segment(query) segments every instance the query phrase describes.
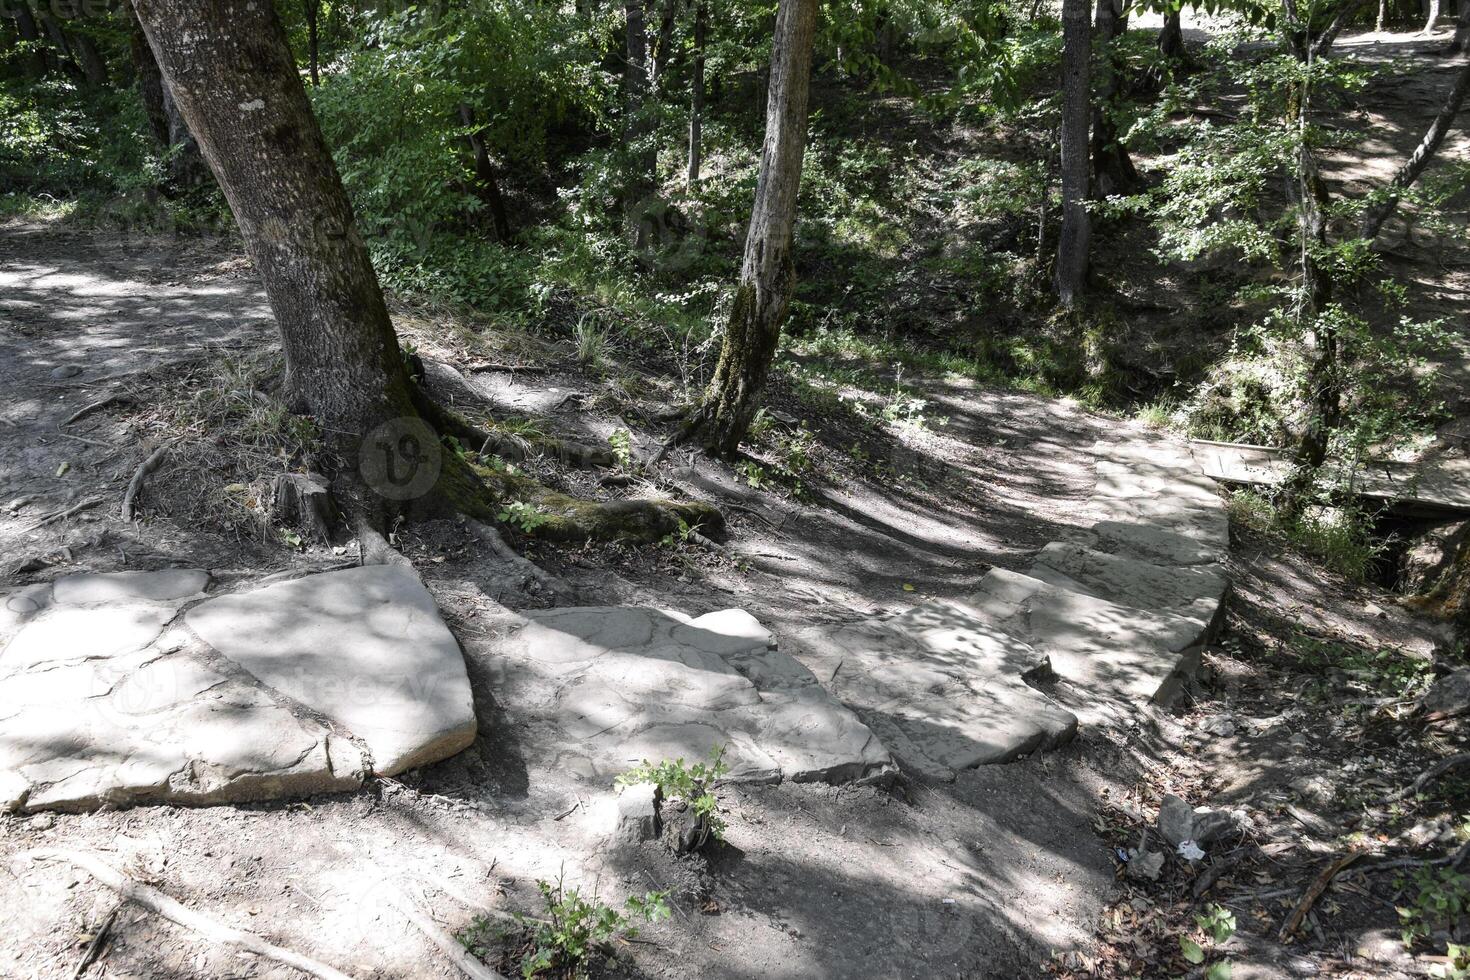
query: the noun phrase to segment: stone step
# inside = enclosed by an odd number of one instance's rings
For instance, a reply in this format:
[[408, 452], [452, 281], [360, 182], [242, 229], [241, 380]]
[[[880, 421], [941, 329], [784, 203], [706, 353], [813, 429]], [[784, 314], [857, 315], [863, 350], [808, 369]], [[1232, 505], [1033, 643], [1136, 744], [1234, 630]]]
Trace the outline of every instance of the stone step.
[[1077, 717], [1025, 683], [1022, 676], [1044, 667], [1044, 657], [1031, 646], [1002, 631], [964, 603], [933, 600], [896, 615], [801, 631], [791, 640], [790, 649], [833, 694], [856, 712], [905, 769], [933, 778], [952, 780], [960, 769], [1011, 761], [1034, 751], [1053, 749], [1071, 740], [1078, 726]]
[[986, 573], [969, 604], [996, 628], [1025, 643], [1047, 659], [1055, 675], [1090, 697], [1170, 703], [1182, 688], [1182, 682], [1196, 671], [1207, 626], [1195, 618], [1119, 604], [1019, 573], [997, 568]]
[[1110, 554], [1075, 543], [1058, 541], [1048, 544], [1035, 556], [1028, 575], [1051, 585], [1141, 610], [1161, 609], [1209, 625], [1216, 616], [1228, 586], [1228, 580], [1219, 567], [1213, 564], [1180, 567], [1162, 565], [1124, 555]]

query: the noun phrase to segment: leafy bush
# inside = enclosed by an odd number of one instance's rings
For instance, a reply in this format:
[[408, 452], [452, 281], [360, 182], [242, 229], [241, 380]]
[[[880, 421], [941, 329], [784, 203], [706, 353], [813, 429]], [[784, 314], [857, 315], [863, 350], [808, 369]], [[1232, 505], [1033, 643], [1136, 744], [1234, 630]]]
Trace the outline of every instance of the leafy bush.
[[700, 762], [687, 767], [682, 757], [672, 761], [665, 760], [655, 765], [645, 760], [637, 767], [618, 776], [615, 783], [620, 787], [646, 783], [656, 786], [664, 800], [681, 803], [689, 808], [694, 818], [691, 839], [684, 843], [685, 850], [698, 850], [711, 839], [722, 841], [726, 825], [719, 812], [718, 802], [713, 791], [715, 783], [729, 770], [723, 762], [724, 745], [713, 748], [709, 763]]
[[545, 918], [516, 917], [530, 930], [532, 948], [521, 961], [521, 975], [528, 980], [546, 971], [560, 969], [569, 977], [586, 977], [591, 960], [616, 938], [637, 936], [639, 921], [656, 922], [670, 915], [666, 900], [669, 892], [650, 892], [640, 897], [629, 897], [621, 911], [603, 904], [594, 896], [590, 899], [582, 897], [577, 889], [567, 889], [560, 879], [554, 885], [538, 879], [537, 884], [545, 905]]

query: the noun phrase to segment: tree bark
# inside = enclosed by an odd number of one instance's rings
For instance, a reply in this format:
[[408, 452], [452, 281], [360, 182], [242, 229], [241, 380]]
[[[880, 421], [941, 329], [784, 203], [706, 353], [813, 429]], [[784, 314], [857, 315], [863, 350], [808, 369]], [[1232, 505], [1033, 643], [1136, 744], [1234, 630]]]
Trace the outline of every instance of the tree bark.
[[1121, 0], [1097, 0], [1095, 32], [1103, 47], [1098, 63], [1099, 68], [1092, 117], [1091, 151], [1096, 196], [1102, 197], [1125, 192], [1138, 183], [1138, 175], [1125, 146], [1121, 142], [1111, 113], [1120, 93], [1119, 66], [1115, 45], [1126, 31], [1126, 18], [1123, 14]]
[[1465, 53], [1470, 50], [1470, 0], [1459, 0], [1459, 7], [1457, 17], [1457, 25], [1453, 39], [1448, 49], [1448, 53], [1452, 55]]
[[1385, 29], [1387, 20], [1388, 6], [1388, 0], [1379, 0], [1377, 15], [1375, 23], [1375, 32], [1382, 33]]
[[167, 144], [173, 149], [167, 167], [170, 180], [176, 187], [189, 188], [202, 186], [209, 176], [198, 142], [185, 117], [178, 107], [172, 85], [165, 77], [162, 94], [162, 103], [168, 130]]
[[1367, 208], [1361, 218], [1359, 236], [1371, 240], [1376, 238], [1383, 224], [1397, 210], [1403, 194], [1416, 181], [1433, 158], [1455, 121], [1470, 92], [1470, 62], [1458, 72], [1455, 83], [1440, 110], [1417, 146], [1386, 187], [1384, 197]]
[[45, 47], [41, 40], [39, 26], [27, 0], [16, 0], [12, 7], [19, 39], [30, 47], [27, 59], [28, 70], [31, 75], [38, 78], [45, 75], [49, 67], [49, 61]]
[[57, 61], [64, 72], [77, 82], [85, 82], [85, 75], [73, 52], [71, 44], [65, 31], [60, 22], [44, 3], [39, 12], [40, 21], [49, 37], [57, 55]]
[[142, 104], [152, 133], [159, 144], [164, 147], [170, 146], [170, 133], [169, 120], [165, 105], [165, 85], [160, 70], [130, 2], [125, 7], [130, 26], [129, 39], [130, 52]]
[[651, 229], [647, 214], [656, 185], [656, 150], [649, 144], [651, 132], [646, 110], [649, 87], [647, 56], [647, 38], [643, 0], [625, 0], [626, 31], [625, 40], [626, 48], [623, 79], [625, 116], [623, 131], [624, 147], [629, 156], [630, 174], [624, 202], [625, 235], [635, 251], [645, 248], [649, 242]]
[[274, 6], [254, 0], [134, 0], [135, 9], [179, 113], [188, 123], [235, 216], [248, 254], [264, 285], [280, 331], [286, 361], [288, 390], [318, 421], [337, 450], [352, 464], [374, 449], [365, 439], [376, 428], [420, 421], [410, 393], [410, 381], [376, 276], [330, 153], [315, 120]]
[[1433, 33], [1437, 28], [1441, 13], [1441, 0], [1428, 0], [1428, 7], [1425, 24], [1420, 34], [1428, 35]]
[[741, 273], [731, 307], [715, 372], [692, 426], [710, 451], [728, 457], [736, 452], [759, 405], [788, 310], [795, 279], [792, 244], [808, 123], [808, 106], [813, 45], [819, 0], [781, 0], [776, 16], [764, 142], [752, 215], [748, 231]]
[[1090, 230], [1086, 202], [1088, 188], [1090, 95], [1089, 87], [1091, 35], [1088, 0], [1063, 0], [1063, 96], [1060, 139], [1060, 159], [1062, 198], [1061, 227], [1055, 274], [1055, 287], [1061, 304], [1070, 307], [1082, 296], [1088, 267]]
[[693, 31], [693, 64], [691, 86], [691, 103], [688, 142], [688, 159], [686, 179], [686, 189], [692, 193], [700, 181], [702, 162], [702, 126], [705, 103], [705, 57], [708, 29], [708, 9], [707, 0], [696, 0]]
[[[473, 154], [476, 180], [476, 194], [488, 210], [496, 239], [501, 242], [509, 241], [511, 234], [509, 219], [499, 187], [495, 170], [490, 158], [482, 129], [477, 128], [467, 133], [466, 140]], [[459, 109], [460, 118], [466, 127], [477, 127], [474, 112], [468, 104], [460, 104]]]
[[656, 92], [670, 63], [673, 47], [673, 36], [680, 7], [681, 0], [664, 0], [659, 27], [653, 52], [651, 74], [651, 89]]
[[92, 36], [75, 23], [83, 16], [79, 0], [65, 0], [56, 4], [58, 10], [74, 28], [69, 37], [72, 49], [80, 66], [82, 73], [88, 84], [100, 87], [108, 84], [109, 76], [105, 60], [100, 53]]
[[1165, 12], [1164, 21], [1158, 40], [1158, 49], [1161, 55], [1170, 60], [1177, 60], [1183, 52], [1182, 21], [1182, 9], [1171, 8]]

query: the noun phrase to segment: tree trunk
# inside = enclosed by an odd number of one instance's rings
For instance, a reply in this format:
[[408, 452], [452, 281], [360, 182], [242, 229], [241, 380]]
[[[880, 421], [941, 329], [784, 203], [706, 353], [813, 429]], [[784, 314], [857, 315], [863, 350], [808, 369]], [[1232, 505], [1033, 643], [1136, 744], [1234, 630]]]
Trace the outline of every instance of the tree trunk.
[[696, 0], [693, 33], [693, 73], [691, 83], [691, 103], [688, 142], [688, 161], [686, 179], [686, 189], [692, 193], [699, 183], [702, 163], [702, 120], [705, 104], [705, 56], [708, 28], [708, 9], [707, 0]]
[[305, 12], [308, 34], [308, 53], [309, 75], [312, 87], [320, 85], [319, 68], [319, 24], [321, 0], [305, 0]]
[[140, 24], [130, 3], [124, 6], [130, 23], [129, 41], [131, 57], [142, 103], [152, 134], [161, 146], [167, 148], [170, 144], [169, 118], [165, 106], [165, 85], [160, 70]]
[[1119, 67], [1116, 44], [1126, 31], [1126, 19], [1123, 14], [1121, 0], [1097, 0], [1095, 32], [1103, 47], [1098, 63], [1099, 70], [1096, 82], [1096, 96], [1092, 114], [1091, 152], [1096, 196], [1104, 197], [1125, 192], [1137, 184], [1138, 175], [1125, 146], [1121, 143], [1112, 114], [1120, 92]]
[[64, 72], [74, 81], [79, 83], [85, 81], [85, 75], [74, 54], [69, 40], [60, 22], [47, 5], [43, 4], [39, 13], [39, 18], [57, 53], [57, 61]]
[[70, 36], [71, 47], [81, 68], [82, 73], [88, 84], [99, 87], [107, 85], [109, 81], [109, 76], [106, 63], [98, 49], [93, 37], [75, 23], [82, 15], [80, 0], [57, 0], [56, 9], [75, 27]]
[[45, 75], [49, 67], [49, 61], [45, 47], [41, 40], [39, 27], [27, 0], [18, 0], [13, 5], [13, 15], [16, 21], [17, 33], [21, 41], [27, 44], [29, 48], [27, 62], [29, 73], [38, 78]]
[[[404, 451], [423, 425], [411, 398], [410, 381], [376, 276], [330, 153], [318, 128], [274, 6], [257, 0], [133, 0], [136, 11], [178, 110], [194, 134], [235, 216], [249, 256], [264, 285], [280, 330], [291, 397], [310, 411], [349, 464], [362, 461], [365, 478], [372, 453]], [[392, 486], [400, 486], [404, 468], [385, 465]], [[389, 444], [368, 441], [386, 434]], [[438, 449], [419, 444], [420, 454]]]
[[651, 89], [656, 93], [670, 62], [673, 46], [673, 35], [681, 0], [664, 0], [659, 27], [652, 58], [651, 79]]
[[808, 124], [808, 104], [813, 45], [819, 0], [781, 0], [777, 11], [771, 62], [764, 145], [740, 278], [733, 300], [716, 369], [694, 424], [709, 450], [725, 457], [736, 452], [759, 405], [794, 288], [793, 233]]
[[1162, 56], [1170, 60], [1177, 60], [1183, 52], [1182, 21], [1182, 9], [1171, 8], [1165, 12], [1164, 23], [1158, 39], [1158, 49]]
[[1055, 274], [1055, 286], [1060, 302], [1065, 306], [1071, 307], [1083, 293], [1089, 258], [1090, 227], [1086, 206], [1089, 166], [1088, 145], [1088, 126], [1090, 114], [1089, 67], [1091, 43], [1088, 0], [1063, 0], [1063, 96], [1060, 139], [1060, 159], [1062, 202], [1061, 227]]
[[639, 251], [648, 246], [652, 231], [649, 215], [655, 203], [651, 200], [656, 188], [656, 149], [650, 145], [651, 129], [647, 115], [647, 101], [649, 82], [647, 60], [647, 39], [643, 0], [625, 0], [626, 48], [623, 79], [625, 116], [623, 131], [624, 148], [628, 155], [630, 172], [624, 203], [625, 234], [630, 246]]
[[[474, 158], [476, 182], [475, 193], [488, 210], [496, 239], [501, 242], [509, 241], [511, 230], [507, 212], [498, 186], [498, 182], [481, 129], [475, 129], [467, 134], [466, 139]], [[473, 127], [477, 125], [473, 110], [466, 104], [460, 104], [459, 109], [460, 118], [466, 127]]]
[[167, 124], [168, 136], [167, 143], [172, 152], [167, 168], [170, 181], [178, 188], [191, 188], [203, 185], [208, 177], [208, 172], [197, 140], [176, 102], [172, 85], [165, 76], [163, 87], [163, 108]]
[[1427, 35], [1432, 34], [1437, 28], [1441, 13], [1441, 0], [1428, 0], [1428, 7], [1425, 24], [1421, 32], [1422, 34]]
[[1380, 33], [1384, 32], [1386, 27], [1388, 8], [1388, 0], [1379, 0], [1378, 9], [1375, 25], [1375, 32]]
[[1432, 159], [1455, 122], [1456, 118], [1470, 93], [1470, 62], [1460, 69], [1453, 86], [1440, 110], [1417, 146], [1386, 187], [1384, 196], [1365, 210], [1360, 223], [1359, 236], [1371, 240], [1376, 238], [1383, 224], [1397, 209], [1403, 193], [1417, 180]]
[[1461, 54], [1470, 51], [1470, 0], [1459, 0], [1459, 7], [1457, 17], [1457, 24], [1454, 36], [1448, 50], [1449, 54]]

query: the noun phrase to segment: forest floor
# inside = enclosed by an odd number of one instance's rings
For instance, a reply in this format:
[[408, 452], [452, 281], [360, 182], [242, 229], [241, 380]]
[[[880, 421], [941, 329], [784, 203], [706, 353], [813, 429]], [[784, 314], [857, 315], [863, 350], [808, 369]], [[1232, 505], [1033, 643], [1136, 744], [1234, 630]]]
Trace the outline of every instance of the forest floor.
[[[1208, 955], [1232, 960], [1235, 978], [1423, 976], [1428, 943], [1407, 954], [1396, 938], [1414, 872], [1459, 845], [1470, 781], [1447, 778], [1399, 805], [1384, 802], [1465, 736], [1419, 725], [1407, 704], [1453, 647], [1444, 625], [1421, 619], [1389, 592], [1328, 575], [1278, 542], [1237, 529], [1231, 555], [1232, 597], [1203, 682], [1175, 712], [1145, 712], [1131, 730], [1087, 729], [1055, 754], [962, 772], [953, 784], [905, 781], [893, 788], [802, 785], [722, 787], [729, 842], [707, 858], [676, 858], [652, 844], [631, 855], [604, 852], [581, 785], [557, 770], [529, 764], [500, 705], [476, 620], [497, 605], [534, 608], [553, 601], [450, 520], [399, 529], [394, 541], [421, 571], [469, 659], [482, 733], [473, 748], [443, 763], [348, 794], [285, 804], [0, 818], [0, 908], [9, 909], [0, 976], [68, 977], [116, 898], [87, 877], [24, 857], [39, 846], [93, 851], [201, 911], [367, 977], [449, 977], [458, 975], [388, 904], [386, 885], [408, 883], [453, 932], [501, 912], [540, 912], [535, 880], [565, 880], [609, 899], [671, 887], [675, 915], [619, 948], [607, 974], [634, 977], [1154, 977], [1191, 975], [1179, 938], [1203, 938], [1192, 917], [1214, 903], [1235, 913], [1238, 933]], [[85, 569], [205, 567], [226, 581], [343, 563], [353, 552], [289, 540], [263, 520], [270, 477], [288, 465], [296, 436], [272, 400], [273, 320], [247, 264], [227, 243], [114, 236], [19, 222], [0, 228], [0, 543], [5, 587]], [[706, 497], [728, 507], [731, 557], [683, 543], [565, 547], [519, 542], [534, 560], [572, 585], [582, 603], [650, 604], [697, 614], [738, 605], [782, 633], [971, 591], [989, 566], [1022, 569], [1033, 552], [1071, 526], [1092, 490], [1092, 442], [1125, 435], [1135, 423], [1088, 413], [1073, 403], [946, 378], [904, 378], [924, 401], [849, 385], [818, 406], [782, 382], [773, 391], [772, 430], [743, 470], [677, 455], [655, 480], [528, 462], [539, 479], [588, 496], [657, 491]], [[609, 349], [600, 362], [580, 367], [569, 337], [502, 333], [455, 311], [395, 304], [399, 330], [427, 361], [438, 393], [503, 421], [596, 445], [623, 429], [646, 458], [659, 432], [637, 421], [663, 408], [665, 390], [636, 350]], [[124, 907], [93, 976], [154, 978], [292, 976], [288, 970], [226, 952], [142, 910]], [[1134, 846], [1165, 794], [1245, 813], [1247, 831], [1195, 865], [1171, 858], [1156, 882], [1125, 877], [1115, 849]], [[1357, 846], [1372, 853], [1337, 877], [1289, 944], [1276, 933], [1325, 863]], [[142, 521], [123, 523], [117, 504], [138, 462], [164, 440], [178, 447], [144, 488]], [[1419, 251], [1403, 253], [1448, 309], [1463, 310], [1465, 274]], [[95, 500], [99, 503], [37, 529], [37, 518]], [[471, 370], [486, 358], [536, 371]], [[780, 419], [819, 417], [814, 436]], [[1435, 90], [1427, 86], [1414, 112], [1432, 113]], [[117, 395], [68, 425], [76, 411]]]

